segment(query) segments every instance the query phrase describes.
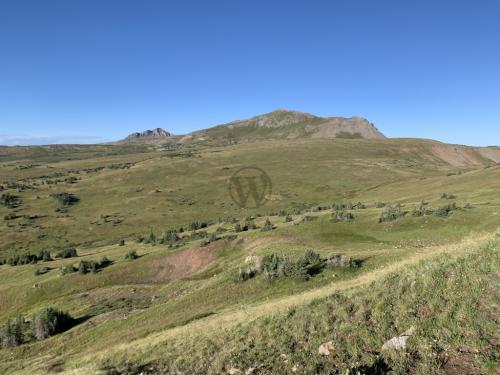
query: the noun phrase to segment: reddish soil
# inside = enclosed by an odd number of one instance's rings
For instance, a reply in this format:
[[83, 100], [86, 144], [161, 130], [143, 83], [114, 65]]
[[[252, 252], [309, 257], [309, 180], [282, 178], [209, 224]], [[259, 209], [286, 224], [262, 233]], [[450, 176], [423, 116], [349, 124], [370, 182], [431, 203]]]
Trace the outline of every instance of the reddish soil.
[[445, 351], [441, 356], [441, 360], [444, 364], [438, 373], [440, 375], [481, 375], [486, 374], [476, 360], [478, 352], [474, 349], [456, 346], [452, 346]]
[[152, 280], [154, 282], [160, 282], [173, 280], [183, 278], [194, 274], [200, 271], [210, 264], [215, 258], [214, 246], [210, 246], [203, 247], [195, 247], [189, 248], [161, 259], [157, 259], [151, 262], [150, 266], [153, 271]]

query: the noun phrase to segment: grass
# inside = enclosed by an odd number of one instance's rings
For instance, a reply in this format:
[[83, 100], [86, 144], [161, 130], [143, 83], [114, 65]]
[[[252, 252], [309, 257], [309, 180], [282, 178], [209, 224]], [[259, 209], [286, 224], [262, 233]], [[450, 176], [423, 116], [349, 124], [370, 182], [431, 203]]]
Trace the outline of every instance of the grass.
[[[341, 370], [374, 368], [378, 357], [359, 342], [366, 340], [378, 351], [380, 341], [405, 327], [401, 309], [389, 316], [378, 332], [357, 311], [383, 312], [377, 301], [396, 301], [403, 297], [405, 307], [418, 298], [429, 298], [433, 295], [401, 294], [406, 282], [422, 283], [419, 272], [426, 278], [445, 265], [459, 269], [464, 261], [472, 264], [471, 273], [459, 273], [483, 292], [481, 280], [490, 278], [492, 273], [478, 273], [487, 263], [475, 263], [473, 253], [483, 262], [487, 253], [497, 258], [498, 245], [482, 246], [500, 226], [500, 168], [487, 163], [454, 167], [431, 155], [435, 142], [408, 140], [391, 140], [309, 139], [212, 147], [186, 146], [171, 152], [159, 146], [68, 146], [4, 149], [0, 158], [0, 179], [34, 187], [22, 190], [7, 187], [4, 191], [20, 197], [22, 204], [16, 208], [0, 207], [0, 218], [12, 212], [17, 216], [0, 225], [0, 258], [44, 249], [53, 252], [72, 246], [77, 247], [78, 257], [15, 267], [0, 265], [0, 322], [50, 306], [66, 311], [83, 323], [65, 333], [17, 348], [0, 350], [0, 372], [29, 374], [56, 371], [95, 373], [104, 368], [131, 371], [145, 365], [189, 373], [224, 372], [230, 367], [261, 366], [280, 374], [275, 355], [287, 354], [289, 367], [281, 365], [283, 371], [299, 364], [302, 373], [321, 372], [321, 361], [314, 355], [319, 341], [329, 337], [325, 317], [329, 310], [339, 314], [339, 344], [346, 349], [330, 360]], [[269, 284], [261, 275], [242, 283], [234, 283], [234, 277], [249, 255], [265, 256], [273, 253], [296, 259], [310, 248], [325, 258], [336, 253], [364, 261], [359, 269], [326, 269], [304, 282], [286, 278]], [[243, 165], [258, 165], [272, 177], [274, 190], [266, 205], [255, 210], [242, 210], [227, 195], [227, 178]], [[187, 225], [194, 221], [211, 221], [205, 230], [210, 234], [223, 227], [222, 236], [238, 235], [236, 239], [215, 241], [203, 247], [201, 238], [175, 248], [160, 244], [135, 243], [136, 236], [147, 237], [152, 230], [160, 238], [165, 230]], [[347, 201], [364, 203], [368, 208], [353, 211], [354, 221], [331, 222], [332, 210], [312, 211], [291, 214], [293, 209]], [[471, 204], [473, 208], [454, 211], [447, 217], [412, 217], [411, 212], [425, 199], [433, 209], [446, 203]], [[113, 263], [96, 273], [60, 276], [59, 268], [85, 261], [99, 261], [104, 255]], [[377, 222], [384, 208], [375, 208], [375, 201], [401, 205], [408, 215], [387, 223]], [[433, 365], [425, 360], [405, 362], [397, 356], [378, 363], [403, 372], [405, 363], [422, 365], [422, 373], [432, 373]], [[292, 352], [285, 339], [276, 338], [280, 323], [287, 329], [283, 336], [293, 343], [293, 335], [308, 337], [307, 351]], [[74, 194], [81, 200], [56, 213], [60, 206], [50, 195], [61, 192]], [[232, 217], [243, 223], [247, 216], [256, 215], [257, 230], [235, 233]], [[461, 327], [451, 326], [436, 315], [436, 328], [459, 335]], [[487, 359], [489, 347], [470, 342], [484, 356], [483, 369], [494, 368]], [[450, 285], [425, 285], [430, 291], [448, 293]], [[386, 277], [393, 271], [402, 272], [411, 279], [400, 278]], [[270, 214], [288, 210], [292, 220], [285, 223], [285, 217]], [[187, 363], [191, 345], [197, 350], [192, 364]], [[131, 250], [141, 255], [133, 261], [124, 258]], [[211, 367], [202, 359], [210, 354], [216, 357]], [[353, 304], [355, 309], [352, 322], [345, 310]], [[261, 232], [267, 218], [275, 229]], [[443, 192], [454, 195], [456, 199], [440, 200]], [[271, 345], [268, 359], [258, 356]], [[476, 289], [463, 301], [474, 302]], [[48, 273], [34, 275], [41, 267], [48, 267]], [[369, 297], [371, 289], [376, 291], [377, 302]], [[492, 298], [493, 291], [488, 289], [483, 298]], [[423, 343], [416, 349], [427, 356]], [[302, 221], [304, 214], [318, 219]], [[475, 339], [488, 336], [480, 330]], [[357, 337], [347, 344], [344, 337]], [[435, 257], [445, 252], [449, 259]], [[453, 296], [449, 307], [458, 302]], [[421, 260], [427, 263], [413, 268]], [[232, 345], [223, 347], [224, 339]], [[431, 318], [440, 311], [433, 309]]]
[[[416, 373], [434, 374], [444, 366], [444, 355], [455, 347], [480, 352], [477, 365], [493, 373], [495, 366], [495, 351], [496, 319], [498, 315], [494, 286], [498, 279], [500, 241], [496, 239], [484, 245], [474, 245], [468, 242], [459, 247], [446, 248], [447, 256], [436, 252], [430, 257], [418, 258], [395, 273], [371, 275], [360, 283], [353, 283], [347, 291], [335, 292], [333, 287], [327, 298], [318, 293], [291, 304], [287, 300], [273, 302], [280, 307], [271, 316], [263, 306], [250, 307], [244, 316], [239, 313], [229, 317], [214, 317], [215, 322], [183, 329], [171, 335], [154, 335], [128, 345], [120, 345], [118, 353], [109, 351], [101, 363], [102, 368], [112, 369], [117, 360], [120, 371], [143, 368], [153, 368], [164, 373], [219, 374], [235, 367], [243, 371], [252, 367], [278, 374], [289, 373], [295, 365], [302, 373], [328, 373], [332, 371], [359, 370], [363, 373], [390, 368], [397, 373], [407, 373], [411, 369], [417, 369]], [[380, 349], [385, 340], [412, 327], [417, 329], [409, 343], [408, 354], [395, 352], [382, 353]], [[319, 345], [332, 340], [335, 350], [333, 357], [324, 358], [317, 354]], [[286, 365], [280, 359], [284, 354], [287, 359]], [[219, 329], [229, 322], [227, 329]]]

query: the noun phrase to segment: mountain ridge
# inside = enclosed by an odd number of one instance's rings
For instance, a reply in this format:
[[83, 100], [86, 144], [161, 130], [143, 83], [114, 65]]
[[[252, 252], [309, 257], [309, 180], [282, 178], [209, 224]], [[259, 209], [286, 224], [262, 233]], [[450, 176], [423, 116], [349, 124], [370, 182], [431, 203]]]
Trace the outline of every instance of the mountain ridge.
[[201, 142], [236, 143], [270, 139], [321, 138], [349, 138], [382, 139], [387, 137], [366, 119], [358, 116], [346, 117], [322, 117], [304, 112], [280, 109], [252, 117], [248, 119], [238, 120], [191, 132], [185, 135], [174, 135], [160, 128], [133, 133], [119, 142], [142, 141], [160, 141], [165, 140], [182, 143], [191, 142], [197, 143]]

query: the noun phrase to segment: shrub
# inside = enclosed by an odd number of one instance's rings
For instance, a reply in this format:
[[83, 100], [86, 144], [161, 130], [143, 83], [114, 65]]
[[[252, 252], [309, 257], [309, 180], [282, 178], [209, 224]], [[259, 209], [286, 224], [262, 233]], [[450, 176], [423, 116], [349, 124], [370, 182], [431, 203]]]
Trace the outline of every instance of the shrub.
[[341, 255], [333, 255], [335, 256], [330, 256], [326, 261], [326, 266], [329, 268], [336, 268], [340, 267], [345, 268], [357, 268], [361, 266], [361, 261], [359, 260], [355, 260], [350, 257], [345, 257]]
[[2, 348], [14, 347], [31, 341], [35, 339], [40, 340], [44, 339], [64, 331], [74, 326], [75, 320], [68, 314], [53, 308], [46, 308], [32, 316], [31, 322], [26, 321], [22, 316], [14, 319], [8, 319], [6, 323], [0, 328], [0, 340]]
[[61, 275], [65, 275], [77, 272], [79, 269], [74, 267], [73, 265], [68, 265], [70, 266], [64, 266], [60, 268], [60, 273]]
[[125, 244], [125, 240], [121, 239], [118, 243], [118, 246], [124, 246]]
[[3, 348], [14, 347], [20, 345], [25, 342], [25, 333], [28, 326], [26, 322], [23, 317], [19, 317], [14, 319], [10, 319], [5, 323], [0, 332], [1, 344]]
[[447, 217], [453, 211], [458, 210], [456, 203], [452, 203], [441, 207], [437, 209], [434, 211], [434, 215], [440, 217]]
[[41, 340], [54, 335], [65, 331], [70, 328], [75, 324], [75, 320], [67, 313], [53, 308], [46, 308], [33, 316], [32, 322], [32, 332], [34, 339]]
[[61, 206], [69, 206], [77, 203], [80, 199], [76, 196], [74, 194], [70, 193], [62, 192], [64, 193], [55, 193], [51, 194], [51, 197], [58, 201]]
[[244, 228], [245, 226], [247, 229], [248, 230], [252, 230], [257, 229], [257, 227], [253, 218], [247, 218], [245, 222]]
[[16, 196], [9, 193], [5, 193], [0, 196], [0, 204], [1, 204], [8, 208], [14, 208], [18, 207], [21, 203], [21, 202], [20, 198]]
[[385, 209], [381, 214], [379, 218], [379, 223], [389, 222], [397, 220], [399, 218], [404, 216], [405, 214], [400, 204], [396, 204], [386, 207]]
[[290, 215], [286, 215], [284, 223], [285, 221], [285, 223], [292, 222], [293, 220], [293, 219]]
[[333, 213], [332, 214], [331, 220], [335, 222], [339, 222], [343, 221], [346, 222], [350, 222], [354, 220], [355, 219], [354, 215], [350, 212], [343, 210], [341, 211], [336, 211]]
[[108, 258], [104, 256], [99, 262], [94, 261], [92, 260], [88, 261], [82, 260], [79, 264], [77, 269], [80, 274], [86, 274], [90, 272], [95, 273], [104, 268], [108, 266], [112, 263]]
[[239, 269], [239, 270], [235, 277], [235, 282], [236, 282], [240, 283], [248, 280], [252, 278], [257, 274], [256, 270], [249, 268], [248, 268], [245, 270]]
[[242, 228], [240, 224], [238, 223], [236, 223], [234, 230], [236, 232], [241, 232], [242, 230]]
[[129, 250], [125, 255], [125, 260], [134, 260], [138, 258], [139, 257], [136, 251], [134, 250]]
[[384, 208], [386, 205], [386, 203], [378, 201], [377, 200], [374, 204], [375, 208]]
[[441, 196], [441, 199], [455, 199], [456, 197], [455, 195], [447, 193], [443, 193]]
[[4, 220], [6, 221], [13, 220], [17, 218], [18, 218], [17, 214], [12, 212], [4, 216]]
[[424, 201], [422, 201], [419, 207], [415, 208], [412, 212], [412, 216], [416, 217], [420, 217], [432, 215], [434, 211], [428, 207], [428, 203]]
[[67, 248], [60, 251], [56, 254], [56, 258], [62, 258], [64, 259], [69, 258], [76, 257], [78, 256], [77, 252], [75, 248]]
[[34, 273], [35, 276], [39, 276], [47, 273], [51, 270], [50, 269], [49, 267], [44, 267], [40, 268], [37, 268], [35, 272]]
[[174, 229], [170, 229], [166, 231], [165, 232], [164, 237], [164, 241], [167, 243], [171, 244], [177, 242], [179, 239], [179, 237], [176, 230]]
[[46, 250], [41, 250], [38, 255], [38, 260], [41, 260], [45, 262], [51, 261], [54, 259], [52, 259], [50, 251]]
[[335, 211], [349, 210], [353, 209], [353, 207], [352, 203], [348, 202], [346, 203], [334, 203], [332, 206], [332, 210]]
[[261, 229], [261, 231], [270, 231], [274, 229], [274, 228], [270, 220], [268, 219], [270, 218], [267, 218], [264, 225]]
[[207, 222], [200, 222], [197, 221], [190, 223], [188, 227], [190, 231], [191, 230], [192, 231], [200, 229], [205, 228], [209, 225], [208, 224]]
[[202, 239], [208, 237], [208, 233], [205, 231], [195, 231], [190, 234], [189, 239], [192, 240]]
[[351, 207], [354, 209], [366, 209], [366, 205], [361, 202], [359, 202], [357, 203]]
[[28, 253], [14, 256], [6, 260], [3, 260], [3, 264], [8, 264], [12, 266], [24, 265], [31, 264], [35, 264], [39, 261], [52, 261], [52, 259], [49, 250], [41, 250], [38, 254], [34, 254]]

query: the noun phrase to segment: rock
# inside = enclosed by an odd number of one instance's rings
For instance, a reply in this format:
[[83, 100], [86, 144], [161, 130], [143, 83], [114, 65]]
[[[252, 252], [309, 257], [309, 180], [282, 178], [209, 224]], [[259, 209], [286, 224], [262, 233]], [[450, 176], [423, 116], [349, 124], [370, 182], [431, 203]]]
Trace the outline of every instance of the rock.
[[285, 363], [285, 364], [288, 363], [288, 358], [286, 354], [281, 354], [279, 357], [280, 362]]
[[294, 365], [291, 370], [294, 374], [295, 373], [298, 371], [298, 366], [296, 365]]
[[319, 346], [318, 351], [319, 354], [324, 356], [328, 356], [333, 352], [334, 348], [333, 342], [331, 341], [324, 343]]
[[245, 375], [250, 375], [254, 373], [256, 369], [257, 368], [251, 367], [249, 368], [245, 371]]
[[231, 368], [228, 370], [228, 374], [231, 375], [235, 375], [243, 373], [238, 369], [236, 368]]
[[388, 350], [392, 349], [397, 350], [401, 350], [405, 349], [408, 338], [411, 337], [414, 331], [414, 327], [411, 327], [411, 328], [404, 332], [398, 336], [396, 336], [385, 342], [383, 346], [382, 345], [382, 350]]

